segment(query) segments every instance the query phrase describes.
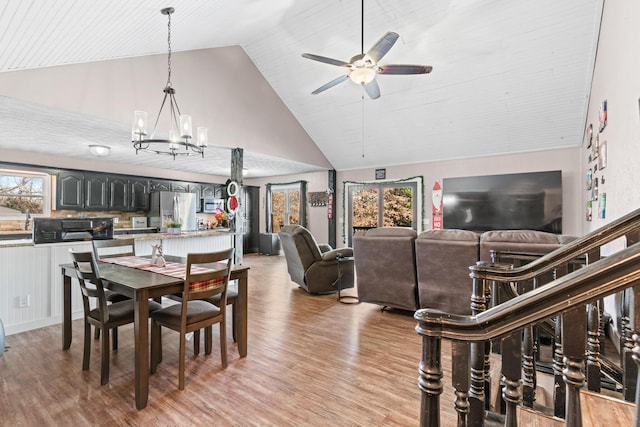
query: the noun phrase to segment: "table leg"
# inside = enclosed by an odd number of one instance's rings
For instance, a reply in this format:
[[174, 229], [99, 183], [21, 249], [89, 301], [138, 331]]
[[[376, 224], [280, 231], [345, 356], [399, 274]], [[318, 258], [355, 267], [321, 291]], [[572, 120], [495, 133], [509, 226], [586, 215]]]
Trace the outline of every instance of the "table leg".
[[71, 277], [65, 275], [63, 270], [63, 321], [62, 346], [63, 350], [69, 349], [71, 344], [72, 338], [71, 306]]
[[238, 310], [237, 323], [236, 322], [238, 345], [238, 349], [240, 357], [246, 357], [247, 353], [247, 339], [248, 309], [248, 273], [244, 271], [238, 281], [238, 298], [236, 302], [236, 306], [233, 311]]
[[149, 384], [149, 333], [148, 322], [149, 316], [148, 297], [148, 290], [138, 290], [134, 296], [135, 311], [134, 318], [135, 368], [135, 392], [136, 408], [141, 409], [145, 408], [148, 400]]

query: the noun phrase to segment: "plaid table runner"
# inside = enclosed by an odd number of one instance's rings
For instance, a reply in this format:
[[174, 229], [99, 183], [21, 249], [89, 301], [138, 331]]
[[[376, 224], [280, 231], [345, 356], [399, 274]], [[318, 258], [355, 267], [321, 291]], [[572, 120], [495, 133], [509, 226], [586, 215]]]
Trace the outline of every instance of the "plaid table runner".
[[[120, 257], [111, 257], [99, 259], [102, 262], [110, 263], [126, 267], [149, 271], [185, 280], [186, 277], [186, 269], [187, 265], [179, 263], [166, 261], [164, 268], [150, 264], [150, 259], [137, 256], [122, 256]], [[190, 290], [202, 290], [214, 287], [219, 286], [223, 283], [223, 279], [214, 279], [208, 281], [190, 283]], [[191, 274], [214, 271], [207, 268], [196, 266], [191, 266]]]

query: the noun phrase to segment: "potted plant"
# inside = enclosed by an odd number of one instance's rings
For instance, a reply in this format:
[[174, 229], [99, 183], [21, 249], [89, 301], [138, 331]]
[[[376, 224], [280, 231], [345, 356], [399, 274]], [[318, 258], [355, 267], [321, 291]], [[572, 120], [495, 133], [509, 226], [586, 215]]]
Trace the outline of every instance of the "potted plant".
[[181, 234], [181, 229], [182, 223], [178, 221], [172, 220], [168, 220], [166, 226], [167, 224], [167, 230], [168, 234]]

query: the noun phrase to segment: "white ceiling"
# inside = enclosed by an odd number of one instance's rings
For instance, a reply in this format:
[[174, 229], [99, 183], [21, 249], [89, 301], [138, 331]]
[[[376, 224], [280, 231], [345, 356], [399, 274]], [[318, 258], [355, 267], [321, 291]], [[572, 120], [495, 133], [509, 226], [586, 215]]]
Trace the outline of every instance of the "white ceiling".
[[[342, 69], [302, 58], [301, 54], [307, 52], [347, 61], [360, 51], [360, 0], [235, 0], [231, 1], [213, 0], [0, 0], [0, 72], [155, 54], [166, 53], [166, 17], [159, 13], [160, 8], [172, 6], [177, 10], [172, 17], [172, 44], [174, 51], [240, 45], [307, 133], [336, 170], [384, 166], [578, 146], [582, 141], [603, 0], [365, 0], [364, 46], [366, 50], [387, 31], [399, 32], [401, 38], [380, 63], [401, 63], [433, 65], [432, 74], [409, 76], [378, 76], [382, 97], [370, 101], [359, 86], [347, 81], [318, 95], [310, 95], [313, 90], [343, 73]], [[5, 133], [20, 126], [19, 122], [45, 120], [60, 123], [57, 114], [32, 104], [4, 98], [0, 104], [0, 127]], [[317, 166], [271, 157], [257, 151], [245, 152], [245, 166], [258, 177], [318, 170]], [[134, 156], [126, 152], [112, 160], [174, 168], [188, 168], [187, 164]], [[229, 173], [228, 157], [220, 155], [221, 162], [208, 162], [207, 174], [224, 175]], [[91, 131], [122, 133], [113, 123], [94, 121], [86, 122]], [[64, 138], [49, 140], [47, 150], [60, 153]], [[37, 138], [38, 127], [33, 125], [26, 137]], [[0, 147], [12, 149], [8, 138], [1, 138]]]

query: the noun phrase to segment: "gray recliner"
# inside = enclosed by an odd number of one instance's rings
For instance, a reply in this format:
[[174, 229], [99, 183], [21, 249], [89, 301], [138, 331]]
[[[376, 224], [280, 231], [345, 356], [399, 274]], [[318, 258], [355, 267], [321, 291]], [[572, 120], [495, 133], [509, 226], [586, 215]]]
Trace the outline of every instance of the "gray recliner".
[[[299, 225], [288, 225], [282, 227], [279, 232], [280, 243], [286, 258], [288, 271], [292, 281], [299, 285], [310, 294], [320, 294], [336, 292], [339, 286], [343, 289], [352, 288], [354, 284], [353, 250], [349, 248], [343, 248], [333, 249], [329, 244], [318, 244], [308, 229]], [[339, 261], [338, 257], [346, 257], [350, 258]]]

